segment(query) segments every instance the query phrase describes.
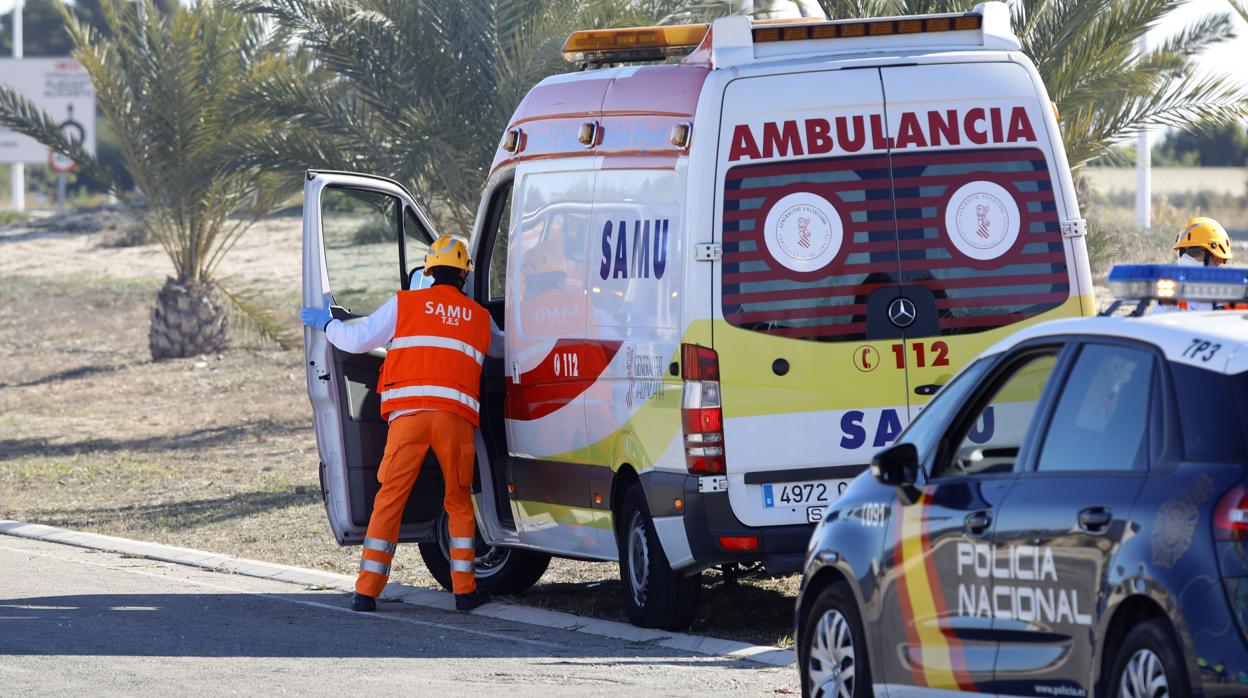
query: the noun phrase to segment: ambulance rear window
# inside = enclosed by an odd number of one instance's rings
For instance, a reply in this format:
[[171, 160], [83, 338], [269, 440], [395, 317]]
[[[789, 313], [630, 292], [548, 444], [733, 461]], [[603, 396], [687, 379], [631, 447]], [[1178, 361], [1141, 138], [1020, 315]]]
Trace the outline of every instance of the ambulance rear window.
[[[723, 315], [734, 326], [772, 334], [821, 341], [870, 340], [881, 319], [868, 318], [868, 298], [874, 290], [900, 285], [928, 287], [934, 296], [941, 336], [984, 331], [1023, 320], [1062, 305], [1071, 293], [1052, 184], [1043, 152], [1034, 147], [902, 153], [887, 154], [739, 165], [726, 173], [723, 227]], [[964, 185], [982, 182], [1009, 193], [1019, 212], [1017, 241], [992, 259], [974, 258], [960, 251], [945, 231], [950, 200]], [[825, 265], [809, 272], [793, 262], [780, 263], [768, 246], [802, 244], [805, 230], [789, 225], [789, 243], [777, 242], [779, 232], [765, 232], [768, 216], [781, 200], [802, 203], [803, 192], [822, 197], [837, 210], [843, 229], [840, 247]]]

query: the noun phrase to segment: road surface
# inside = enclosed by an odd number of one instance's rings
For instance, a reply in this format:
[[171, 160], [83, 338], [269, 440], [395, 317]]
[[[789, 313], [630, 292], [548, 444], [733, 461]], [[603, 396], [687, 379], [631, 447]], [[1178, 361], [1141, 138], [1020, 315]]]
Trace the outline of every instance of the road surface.
[[353, 614], [345, 594], [33, 540], [0, 536], [0, 683], [4, 695], [199, 695], [287, 693], [293, 695], [420, 695], [591, 696], [714, 696], [800, 693], [795, 668], [775, 668], [630, 642], [397, 603], [382, 603], [378, 614]]

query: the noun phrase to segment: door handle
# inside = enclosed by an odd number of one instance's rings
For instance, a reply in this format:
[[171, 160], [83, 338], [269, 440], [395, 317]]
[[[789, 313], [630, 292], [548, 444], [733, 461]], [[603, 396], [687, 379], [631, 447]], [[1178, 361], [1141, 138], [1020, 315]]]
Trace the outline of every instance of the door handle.
[[932, 384], [927, 384], [916, 386], [914, 389], [914, 393], [920, 396], [930, 396], [935, 394], [943, 385], [934, 383]]
[[1111, 510], [1104, 507], [1092, 507], [1079, 512], [1077, 519], [1079, 527], [1083, 531], [1091, 533], [1104, 533], [1113, 518]]
[[992, 523], [992, 517], [990, 512], [986, 511], [980, 511], [968, 514], [964, 521], [964, 527], [967, 532], [973, 535], [978, 536], [985, 533]]

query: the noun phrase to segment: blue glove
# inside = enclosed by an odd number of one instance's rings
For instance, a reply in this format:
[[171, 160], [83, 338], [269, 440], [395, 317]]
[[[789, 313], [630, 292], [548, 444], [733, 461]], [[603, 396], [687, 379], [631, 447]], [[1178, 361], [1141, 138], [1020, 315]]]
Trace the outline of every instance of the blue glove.
[[303, 325], [316, 329], [324, 330], [325, 328], [333, 319], [330, 311], [330, 301], [327, 300], [323, 308], [304, 307], [301, 311], [300, 315]]

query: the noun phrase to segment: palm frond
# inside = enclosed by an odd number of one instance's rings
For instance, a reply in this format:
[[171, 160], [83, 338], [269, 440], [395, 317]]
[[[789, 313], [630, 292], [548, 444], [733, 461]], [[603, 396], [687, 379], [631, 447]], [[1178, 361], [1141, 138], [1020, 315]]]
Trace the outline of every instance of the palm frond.
[[56, 120], [16, 91], [0, 84], [0, 125], [27, 136], [72, 159], [83, 174], [104, 185], [116, 194], [123, 194], [111, 172], [85, 150], [79, 142], [69, 139]]
[[299, 342], [299, 335], [289, 323], [290, 314], [286, 312], [279, 312], [272, 304], [265, 301], [264, 296], [259, 290], [244, 283], [233, 277], [226, 277], [217, 281], [217, 287], [235, 312], [228, 313], [230, 321], [235, 329], [273, 343], [280, 348], [287, 349], [297, 346]]

